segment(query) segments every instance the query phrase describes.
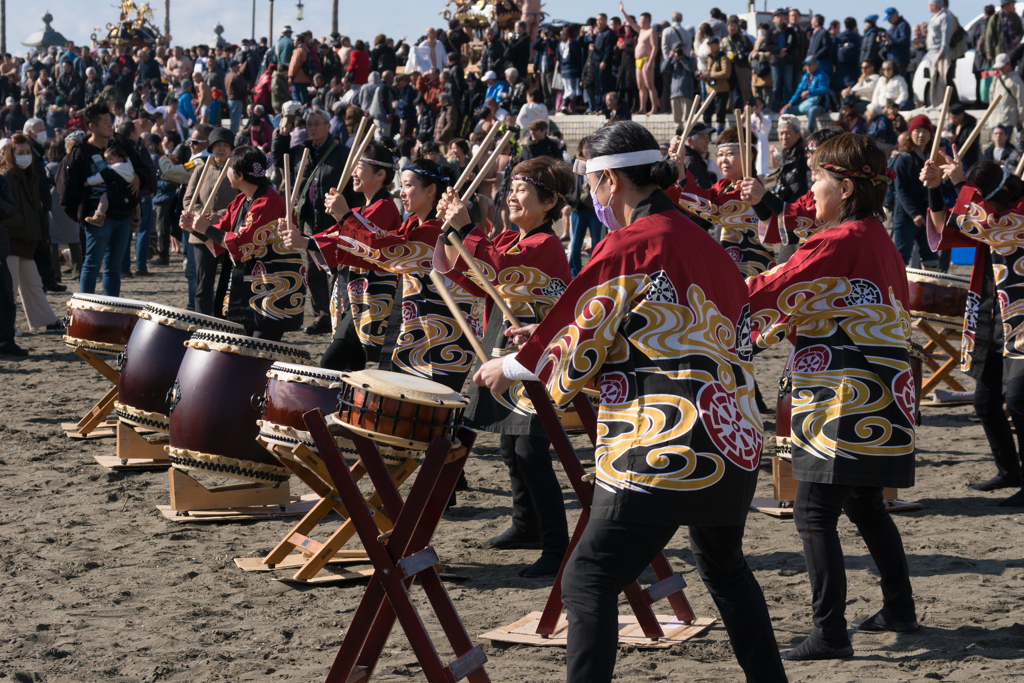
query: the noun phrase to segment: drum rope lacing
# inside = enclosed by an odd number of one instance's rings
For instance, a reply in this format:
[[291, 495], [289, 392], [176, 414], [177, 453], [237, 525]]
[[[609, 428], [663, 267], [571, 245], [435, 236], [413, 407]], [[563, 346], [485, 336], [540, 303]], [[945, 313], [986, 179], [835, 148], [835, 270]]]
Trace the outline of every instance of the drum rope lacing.
[[[315, 450], [316, 446], [313, 441], [307, 441], [285, 436], [280, 434], [268, 432], [261, 430], [259, 435], [265, 439], [281, 441], [296, 444], [302, 444]], [[343, 453], [359, 455], [358, 451], [354, 449], [339, 446], [339, 451]]]
[[115, 412], [118, 417], [137, 424], [147, 427], [151, 427], [158, 428], [162, 430], [166, 429], [168, 425], [167, 421], [160, 422], [155, 420], [130, 413], [118, 407]]
[[290, 474], [279, 475], [228, 465], [179, 456], [173, 453], [168, 453], [168, 458], [172, 465], [179, 465], [188, 468], [207, 470], [214, 472], [231, 473], [245, 479], [270, 481], [278, 483], [285, 482], [290, 478]]
[[282, 346], [251, 337], [240, 338], [235, 336], [230, 338], [215, 334], [210, 334], [203, 332], [195, 332], [191, 339], [195, 341], [207, 341], [244, 347], [259, 351], [265, 351], [285, 354], [307, 359], [311, 358], [308, 350]]
[[229, 333], [240, 330], [240, 326], [230, 326], [226, 325], [221, 321], [197, 318], [191, 315], [179, 313], [151, 304], [146, 306], [143, 310], [148, 313], [154, 313], [164, 317], [182, 321], [188, 324], [193, 325], [201, 326], [205, 328], [212, 328], [218, 331]]
[[[354, 403], [353, 397], [356, 387], [347, 383], [339, 394], [339, 414], [347, 407], [349, 416], [355, 411], [358, 415], [371, 414], [374, 418], [373, 432], [397, 437], [396, 430], [400, 422], [413, 424], [412, 436], [408, 437], [408, 441], [415, 441], [416, 430], [417, 426], [424, 426], [430, 429], [440, 427], [444, 429], [446, 439], [450, 440], [455, 431], [461, 424], [462, 408], [444, 408], [445, 411], [450, 411], [450, 419], [441, 422], [435, 421], [428, 422], [415, 417], [403, 417], [397, 414], [383, 413], [383, 401], [378, 402], [375, 408], [371, 409], [364, 405]], [[389, 418], [392, 422], [392, 429], [390, 433], [379, 431], [381, 417]], [[421, 404], [415, 404], [431, 410], [430, 420], [435, 420], [438, 408]], [[373, 393], [368, 384], [361, 384], [362, 389], [372, 395], [387, 400]], [[399, 394], [404, 399], [405, 395]]]

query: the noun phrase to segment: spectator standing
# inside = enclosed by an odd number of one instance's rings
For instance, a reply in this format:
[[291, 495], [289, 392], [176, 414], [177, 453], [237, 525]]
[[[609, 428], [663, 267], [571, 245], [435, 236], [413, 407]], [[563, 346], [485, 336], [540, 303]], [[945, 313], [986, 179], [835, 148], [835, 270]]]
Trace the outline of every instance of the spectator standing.
[[[859, 59], [862, 45], [862, 38], [857, 31], [856, 20], [852, 17], [847, 17], [844, 23], [845, 29], [839, 32], [835, 40], [837, 57], [836, 72], [837, 85], [841, 88], [847, 88], [854, 85], [860, 77], [862, 63]], [[871, 62], [873, 68], [875, 63]]]
[[433, 140], [442, 148], [447, 148], [448, 144], [457, 136], [458, 131], [459, 117], [457, 109], [452, 102], [450, 96], [445, 93], [441, 93], [439, 97], [439, 108], [434, 128]]
[[995, 73], [989, 98], [994, 101], [1000, 94], [1002, 98], [990, 117], [989, 122], [993, 124], [1000, 124], [1013, 128], [1020, 126], [1024, 117], [1024, 109], [1020, 106], [1024, 96], [1024, 84], [1019, 73], [1013, 70], [1009, 58], [1006, 54], [998, 54], [995, 59], [993, 65]]
[[[689, 56], [683, 42], [675, 44], [665, 62], [666, 70], [671, 75], [670, 88], [670, 104], [674, 122], [678, 129], [682, 127], [684, 113], [687, 113], [692, 104], [696, 82], [695, 75], [695, 60]], [[674, 30], [670, 28], [666, 32]]]
[[753, 50], [753, 41], [744, 33], [740, 31], [739, 21], [736, 16], [730, 16], [727, 23], [727, 36], [722, 47], [730, 62], [732, 68], [731, 85], [738, 96], [740, 105], [750, 102], [753, 97], [752, 93], [750, 56]]
[[791, 8], [788, 13], [788, 24], [794, 31], [797, 37], [792, 54], [794, 61], [794, 68], [798, 69], [800, 64], [806, 59], [809, 45], [809, 30], [804, 27], [802, 23], [802, 15], [798, 9]]
[[[138, 187], [149, 185], [148, 166], [141, 162], [132, 143], [114, 131], [109, 109], [105, 103], [94, 103], [85, 109], [84, 116], [90, 135], [71, 151], [61, 164], [57, 183], [62, 207], [68, 215], [80, 221], [86, 237], [85, 252], [79, 290], [84, 293], [94, 293], [101, 262], [103, 265], [103, 293], [108, 296], [120, 296], [120, 266], [131, 235], [131, 215], [137, 201], [136, 194]], [[96, 158], [102, 158], [103, 151], [111, 144], [116, 145], [133, 165], [136, 177], [129, 186], [114, 169], [96, 163]], [[104, 223], [100, 226], [84, 223], [84, 217], [93, 215], [104, 192], [108, 195], [109, 203]], [[98, 173], [103, 176], [105, 183], [87, 188], [85, 179]]]
[[66, 286], [60, 283], [60, 264], [52, 258], [51, 241], [49, 231], [49, 215], [52, 205], [50, 190], [51, 186], [46, 170], [45, 149], [43, 145], [47, 139], [46, 124], [39, 118], [30, 118], [23, 124], [22, 131], [28, 141], [33, 157], [33, 176], [38, 184], [37, 194], [43, 206], [43, 236], [33, 257], [40, 275], [45, 291], [66, 291]]
[[[225, 87], [227, 98], [227, 107], [230, 120], [229, 129], [232, 133], [238, 133], [243, 111], [249, 96], [250, 85], [246, 80], [243, 69], [243, 63], [236, 59], [230, 63], [229, 72], [225, 78]], [[219, 124], [219, 120], [213, 122], [215, 126]]]
[[[671, 17], [671, 23], [661, 33], [662, 79], [662, 88], [672, 90], [672, 84], [676, 78], [676, 66], [680, 60], [674, 58], [677, 52], [681, 53], [681, 57], [688, 58], [692, 52], [693, 42], [693, 36], [682, 24], [683, 16], [681, 12], [674, 12]], [[670, 96], [670, 104], [675, 122], [678, 127], [682, 120], [682, 111], [684, 107], [688, 108], [690, 103], [681, 96]]]
[[890, 24], [886, 39], [886, 51], [887, 59], [891, 60], [894, 64], [897, 75], [908, 76], [908, 67], [910, 60], [912, 33], [910, 25], [899, 13], [895, 8], [891, 7], [885, 10], [884, 17]]
[[9, 251], [5, 260], [14, 288], [19, 293], [30, 329], [44, 328], [46, 332], [61, 332], [63, 327], [47, 301], [40, 276], [34, 258], [35, 249], [45, 240], [46, 221], [47, 217], [39, 191], [40, 183], [35, 174], [34, 155], [28, 139], [24, 134], [19, 133], [11, 136], [0, 157], [0, 172], [9, 186], [15, 211], [4, 220], [9, 244]]
[[877, 26], [879, 15], [873, 14], [867, 16], [864, 21], [864, 34], [861, 45], [860, 60], [861, 63], [868, 61], [874, 65], [877, 72], [883, 60], [884, 50], [885, 45], [883, 36], [884, 32]]
[[563, 28], [556, 55], [557, 59], [557, 70], [561, 77], [563, 84], [563, 105], [560, 113], [576, 114], [577, 98], [582, 97], [581, 82], [585, 61], [587, 57], [584, 40], [579, 34], [580, 28], [572, 25]]
[[773, 146], [772, 151], [774, 165], [779, 168], [778, 183], [775, 193], [784, 202], [791, 203], [805, 195], [810, 189], [810, 181], [804, 142], [799, 125], [799, 120], [792, 116], [780, 117], [777, 129], [779, 141], [782, 145], [781, 152]]
[[600, 111], [605, 93], [613, 89], [614, 78], [612, 58], [617, 38], [614, 32], [608, 26], [608, 19], [606, 14], [602, 13], [597, 16], [591, 46], [590, 60], [592, 68], [594, 68], [594, 81], [590, 94], [590, 109], [591, 113]]
[[[148, 266], [153, 222], [153, 197], [157, 189], [156, 169], [143, 137], [148, 140], [149, 135], [141, 135], [136, 125], [130, 121], [126, 121], [118, 128], [118, 132], [135, 146], [136, 153], [145, 169], [143, 176], [148, 180], [145, 185], [140, 184], [138, 193], [140, 209], [140, 217], [139, 224], [136, 228], [136, 265], [135, 276], [149, 276]], [[122, 263], [122, 270], [128, 270], [130, 266], [129, 253], [130, 249], [125, 249], [125, 259]], [[55, 206], [53, 210], [55, 215], [60, 206]]]
[[367, 83], [371, 73], [368, 53], [366, 51], [366, 44], [361, 40], [357, 40], [349, 55], [347, 73], [352, 76], [353, 84], [361, 86]]
[[775, 107], [780, 108], [790, 101], [793, 95], [795, 84], [795, 63], [795, 46], [799, 41], [796, 31], [788, 25], [788, 16], [785, 10], [779, 9], [773, 13], [773, 27], [769, 32], [765, 47], [771, 55], [770, 65], [773, 84], [773, 91], [772, 100]]
[[15, 296], [15, 288], [11, 273], [7, 264], [7, 259], [10, 255], [10, 242], [6, 225], [6, 220], [15, 216], [16, 212], [9, 184], [2, 174], [0, 174], [0, 356], [23, 357], [28, 355], [28, 351], [18, 346], [15, 341], [15, 323], [17, 311]]
[[55, 84], [56, 93], [63, 96], [72, 108], [81, 108], [85, 106], [85, 102], [84, 83], [73, 72], [73, 65], [71, 61], [65, 60], [60, 63], [60, 74], [57, 78]]
[[725, 16], [719, 8], [712, 8], [709, 13], [709, 17], [706, 23], [710, 26], [713, 34], [722, 40], [727, 36], [727, 27], [725, 19]]
[[443, 70], [447, 63], [447, 51], [442, 42], [438, 40], [437, 31], [433, 28], [429, 28], [423, 41], [413, 49], [411, 57], [411, 71], [417, 71], [424, 73], [431, 69]]
[[555, 92], [553, 87], [556, 59], [559, 43], [553, 38], [552, 29], [545, 27], [540, 31], [540, 38], [531, 46], [534, 53], [534, 70], [538, 83], [541, 96], [540, 102], [545, 105], [547, 109], [554, 110], [555, 106]]
[[830, 83], [834, 80], [833, 67], [835, 60], [835, 46], [832, 36], [824, 26], [825, 20], [822, 14], [814, 14], [811, 19], [811, 34], [809, 39], [808, 50], [806, 59], [816, 59], [818, 71], [829, 77]]
[[943, 102], [946, 86], [953, 83], [956, 63], [951, 54], [951, 40], [956, 24], [947, 7], [947, 0], [929, 0], [928, 9], [933, 14], [928, 23], [926, 38], [926, 59], [929, 65], [931, 74], [930, 97], [930, 105], [939, 109]]
[[930, 152], [929, 144], [934, 134], [934, 127], [926, 115], [918, 115], [909, 122], [909, 135], [905, 142], [900, 144], [899, 151], [891, 163], [896, 175], [894, 184], [895, 194], [895, 208], [893, 212], [893, 238], [905, 264], [909, 264], [915, 243], [918, 247], [923, 268], [934, 268], [938, 266], [938, 257], [929, 247], [925, 225], [928, 205], [927, 191], [919, 177]]
[[[603, 224], [598, 220], [594, 207], [588, 183], [584, 175], [575, 175], [575, 185], [574, 189], [567, 198], [567, 203], [571, 207], [570, 226], [571, 234], [569, 252], [569, 265], [573, 278], [582, 269], [582, 249], [585, 236], [589, 232], [591, 243], [590, 248], [591, 254], [603, 237]], [[589, 138], [585, 137], [580, 141], [575, 159], [585, 162], [585, 145]]]
[[[56, 185], [56, 178], [60, 163], [67, 154], [64, 131], [58, 131], [46, 152], [46, 172], [50, 185], [51, 208], [49, 226], [52, 261], [55, 269], [60, 268], [61, 258], [61, 246], [66, 244], [70, 258], [70, 276], [75, 279], [80, 277], [82, 265], [82, 246], [80, 242], [80, 231], [78, 222], [68, 216], [61, 207]], [[0, 221], [4, 220], [2, 216], [4, 203], [0, 198]], [[4, 191], [4, 187], [0, 185], [0, 196]], [[4, 286], [0, 282], [0, 290]]]
[[310, 97], [308, 89], [312, 81], [313, 70], [310, 61], [310, 54], [308, 46], [308, 39], [305, 33], [295, 37], [295, 42], [290, 61], [288, 71], [289, 82], [291, 86], [291, 99], [304, 105], [309, 103]]
[[472, 40], [466, 32], [458, 18], [454, 18], [449, 21], [449, 28], [447, 34], [448, 41], [452, 51], [460, 55], [466, 54], [468, 57], [468, 47]]
[[710, 142], [710, 135], [715, 129], [701, 121], [695, 124], [684, 144], [684, 160], [683, 167], [680, 172], [683, 178], [687, 174], [693, 178], [696, 184], [703, 189], [710, 189], [717, 180], [709, 174], [708, 161]]
[[[380, 138], [387, 138], [392, 136], [391, 125], [391, 119], [395, 109], [394, 74], [386, 70], [381, 76], [381, 82], [375, 90], [368, 113], [378, 126], [378, 134]], [[457, 124], [457, 109], [455, 113]]]
[[[751, 82], [752, 93], [756, 97], [760, 97], [769, 107], [773, 106], [772, 97], [773, 83], [771, 61], [773, 57], [767, 48], [767, 43], [771, 29], [770, 24], [762, 23], [758, 28], [758, 34], [751, 55], [751, 65], [752, 69]], [[762, 162], [767, 159], [762, 155]]]
[[294, 47], [294, 42], [292, 38], [292, 29], [289, 25], [285, 25], [282, 30], [282, 34], [277, 43], [274, 50], [276, 63], [280, 66], [290, 64]]
[[510, 38], [504, 55], [504, 59], [509, 68], [513, 68], [524, 77], [527, 75], [530, 61], [532, 43], [526, 21], [516, 21], [514, 34]]
[[975, 78], [975, 102], [987, 102], [991, 84], [991, 75], [987, 73], [991, 70], [992, 60], [986, 55], [986, 34], [988, 22], [995, 14], [995, 5], [985, 5], [984, 12], [984, 19], [973, 24], [967, 32], [966, 39], [970, 48], [975, 52], [972, 67], [972, 72]]
[[[945, 137], [957, 146], [958, 151], [963, 149], [964, 144], [978, 124], [975, 117], [967, 112], [963, 103], [957, 102], [950, 105], [948, 112], [948, 122], [945, 127]], [[978, 161], [980, 145], [973, 145], [962, 158], [964, 168], [968, 168]]]
[[755, 162], [758, 166], [757, 174], [763, 177], [767, 176], [769, 172], [769, 137], [773, 123], [772, 118], [766, 109], [766, 105], [762, 97], [754, 97], [752, 104], [752, 115], [751, 130], [757, 140], [757, 150]]
[[1015, 8], [1015, 0], [1008, 0], [1002, 4], [1000, 11], [993, 14], [986, 23], [984, 46], [984, 53], [990, 61], [994, 61], [997, 56], [1002, 53], [1010, 54], [1019, 43], [1024, 35], [1024, 26]]
[[481, 73], [493, 72], [495, 74], [504, 72], [506, 66], [504, 57], [506, 49], [504, 42], [499, 39], [493, 27], [488, 27], [484, 33], [484, 44], [479, 65], [479, 69]]
[[704, 114], [704, 122], [710, 125], [712, 116], [716, 116], [717, 124], [717, 133], [721, 133], [725, 127], [725, 122], [731, 99], [730, 78], [732, 71], [732, 65], [725, 53], [721, 49], [720, 40], [717, 36], [713, 36], [707, 40], [708, 48], [708, 69], [699, 78], [707, 84], [708, 89], [717, 93], [713, 101], [713, 106], [708, 108]]
[[1020, 152], [1010, 144], [1010, 137], [1013, 131], [1002, 125], [997, 125], [992, 128], [991, 135], [991, 143], [980, 156], [982, 161], [992, 161], [999, 164], [1005, 169], [1011, 172], [1015, 172], [1016, 167], [1020, 160]]

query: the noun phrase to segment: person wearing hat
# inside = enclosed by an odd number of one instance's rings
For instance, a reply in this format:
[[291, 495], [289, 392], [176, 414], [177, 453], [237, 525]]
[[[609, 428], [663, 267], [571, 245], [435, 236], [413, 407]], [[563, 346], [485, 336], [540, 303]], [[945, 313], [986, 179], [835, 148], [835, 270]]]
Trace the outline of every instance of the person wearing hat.
[[817, 118], [826, 112], [824, 105], [829, 89], [829, 76], [818, 68], [817, 60], [813, 57], [808, 57], [804, 62], [804, 68], [805, 72], [791, 100], [780, 110], [780, 114], [792, 109], [808, 116], [808, 131], [812, 131], [816, 128]]
[[493, 98], [500, 106], [509, 94], [509, 83], [503, 80], [498, 80], [497, 74], [493, 71], [488, 71], [483, 75], [482, 79], [486, 84], [487, 88], [485, 94], [485, 98]]
[[871, 62], [875, 67], [876, 72], [879, 70], [883, 57], [885, 45], [883, 36], [886, 35], [877, 25], [879, 17], [876, 13], [865, 17], [864, 24], [864, 34], [861, 45], [860, 59], [860, 63], [867, 61]]
[[732, 99], [729, 95], [731, 89], [732, 63], [721, 48], [721, 42], [717, 35], [713, 35], [707, 40], [708, 54], [706, 61], [707, 70], [697, 76], [698, 80], [704, 81], [709, 89], [718, 93], [712, 101], [713, 105], [704, 113], [704, 122], [710, 125], [712, 116], [717, 116], [717, 132], [724, 130], [726, 117]]
[[[187, 208], [195, 198], [196, 213], [205, 205], [216, 192], [210, 211], [214, 221], [220, 220], [226, 213], [228, 206], [240, 192], [225, 181], [218, 186], [217, 181], [234, 148], [234, 135], [225, 127], [216, 127], [209, 134], [207, 152], [196, 158], [183, 199], [183, 206]], [[196, 278], [195, 301], [197, 312], [207, 315], [216, 315], [220, 308], [216, 303], [222, 299], [227, 287], [227, 278], [222, 276], [219, 296], [215, 296], [215, 281], [217, 272], [228, 260], [226, 255], [215, 256], [210, 250], [202, 246], [207, 240], [206, 236], [191, 232], [188, 239], [194, 253]], [[203, 172], [207, 164], [214, 164], [204, 178]]]
[[276, 62], [279, 66], [283, 65], [287, 66], [290, 62], [294, 48], [294, 43], [292, 37], [292, 29], [290, 25], [285, 25], [282, 31], [282, 35], [275, 47], [274, 51]]
[[990, 101], [994, 101], [1000, 94], [1003, 98], [993, 111], [989, 119], [991, 124], [1002, 124], [1012, 128], [1020, 125], [1024, 112], [1022, 105], [1024, 94], [1024, 82], [1018, 72], [1013, 70], [1008, 54], [1002, 53], [995, 57], [993, 68], [995, 72], [990, 93]]
[[883, 17], [891, 25], [884, 37], [886, 45], [886, 57], [894, 63], [897, 75], [906, 75], [911, 53], [912, 32], [909, 22], [899, 14], [896, 8], [890, 7], [885, 9]]
[[938, 257], [929, 246], [926, 231], [926, 219], [928, 207], [928, 194], [920, 178], [921, 172], [930, 154], [930, 148], [935, 129], [930, 119], [922, 114], [910, 119], [908, 130], [908, 138], [899, 145], [897, 154], [890, 164], [896, 175], [894, 186], [895, 192], [895, 207], [893, 211], [893, 238], [905, 263], [909, 264], [915, 242], [919, 248], [923, 268], [933, 268], [938, 266]]
[[[230, 120], [229, 130], [233, 133], [238, 133], [241, 119], [246, 101], [249, 95], [251, 85], [246, 79], [242, 69], [244, 64], [236, 58], [232, 60], [229, 66], [229, 71], [225, 78], [225, 89], [227, 97], [227, 107]], [[214, 122], [219, 123], [219, 120]]]
[[681, 177], [691, 176], [698, 186], [704, 189], [709, 189], [718, 180], [709, 173], [708, 161], [710, 142], [710, 134], [715, 131], [713, 127], [699, 120], [693, 127], [684, 143], [684, 160], [681, 166]]

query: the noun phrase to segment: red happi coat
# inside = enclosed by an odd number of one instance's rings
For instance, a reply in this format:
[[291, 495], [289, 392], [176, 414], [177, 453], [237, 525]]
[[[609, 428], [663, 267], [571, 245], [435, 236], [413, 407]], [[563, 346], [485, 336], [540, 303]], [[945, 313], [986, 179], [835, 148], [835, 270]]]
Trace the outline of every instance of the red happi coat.
[[770, 250], [760, 243], [758, 236], [758, 219], [751, 205], [741, 199], [739, 189], [728, 179], [719, 180], [709, 191], [699, 187], [688, 172], [687, 178], [681, 189], [679, 204], [683, 209], [709, 221], [721, 230], [719, 241], [736, 264], [744, 278], [759, 274], [775, 266], [774, 256]]
[[755, 405], [746, 289], [739, 273], [718, 243], [677, 209], [665, 193], [658, 190], [636, 208], [631, 225], [612, 232], [600, 242], [587, 263], [517, 355], [517, 361], [539, 377], [556, 403], [564, 406], [595, 376], [601, 393], [596, 451], [597, 483], [591, 517], [649, 523], [727, 525], [744, 523], [756, 483], [763, 436], [760, 417]]
[[785, 264], [747, 281], [751, 305], [751, 333], [755, 344], [764, 349], [788, 337], [796, 349], [792, 361], [792, 406], [791, 429], [794, 477], [801, 481], [843, 485], [907, 487], [914, 483], [915, 414], [915, 388], [909, 355], [910, 318], [906, 310], [908, 288], [904, 263], [882, 224], [874, 217], [862, 215], [818, 233], [803, 244]]
[[[479, 262], [484, 273], [502, 296], [523, 326], [540, 322], [562, 294], [571, 278], [568, 262], [561, 241], [554, 233], [551, 223], [547, 222], [522, 238], [518, 230], [505, 230], [492, 242], [478, 229], [473, 230], [465, 237], [464, 244], [471, 255]], [[467, 426], [492, 432], [511, 435], [530, 434], [541, 436], [545, 434], [522, 384], [518, 382], [500, 396], [473, 384], [470, 388], [471, 404], [464, 415]], [[434, 267], [447, 275], [471, 295], [487, 298], [487, 324], [482, 345], [495, 358], [516, 352], [504, 332], [512, 326], [482, 289], [461, 257], [450, 267], [446, 261], [441, 242], [435, 251]]]
[[781, 244], [786, 245], [795, 245], [802, 244], [812, 236], [831, 225], [818, 221], [816, 217], [816, 201], [812, 192], [809, 191], [794, 202], [781, 202], [784, 210], [779, 214], [773, 214], [769, 221], [758, 220], [758, 233], [760, 242], [765, 245]]
[[[421, 223], [416, 215], [409, 216], [395, 232], [386, 232], [358, 214], [345, 220], [330, 237], [333, 246], [332, 261], [336, 266], [346, 266], [363, 271], [377, 269], [402, 277], [402, 287], [397, 304], [391, 310], [401, 313], [399, 321], [392, 315], [393, 329], [388, 329], [385, 354], [390, 351], [389, 357], [381, 356], [381, 368], [427, 378], [460, 392], [475, 358], [472, 348], [429, 277], [434, 255], [434, 246], [440, 234], [441, 222], [434, 217]], [[448, 287], [463, 313], [476, 327], [481, 328], [482, 309], [475, 298], [456, 287]]]
[[256, 330], [267, 332], [279, 330], [292, 331], [301, 327], [305, 300], [305, 269], [301, 250], [286, 248], [278, 233], [278, 227], [285, 214], [285, 201], [273, 188], [267, 186], [256, 191], [251, 202], [241, 192], [232, 200], [225, 213], [214, 227], [225, 232], [223, 247], [207, 240], [209, 247], [216, 257], [227, 251], [232, 261], [228, 292], [223, 303], [224, 317], [245, 326], [247, 335]]
[[[363, 346], [368, 362], [377, 362], [380, 358], [389, 318], [397, 289], [398, 275], [376, 268], [360, 267], [349, 268], [346, 284], [344, 277], [337, 277], [331, 299], [334, 334], [335, 339], [346, 338], [353, 342], [357, 341]], [[369, 224], [386, 233], [395, 232], [402, 224], [401, 215], [390, 192], [382, 188], [367, 206], [356, 208], [345, 217], [341, 223], [313, 238], [324, 260], [327, 269], [334, 270], [341, 266], [345, 250], [338, 247], [338, 231], [346, 226], [354, 231]]]
[[1024, 198], [1007, 211], [999, 212], [987, 202], [973, 183], [965, 183], [952, 210], [948, 212], [945, 228], [939, 233], [928, 217], [929, 241], [939, 248], [960, 247], [974, 247], [976, 251], [964, 321], [964, 329], [961, 350], [961, 370], [976, 378], [980, 376], [989, 347], [992, 343], [1003, 351], [1003, 386], [1012, 379], [1024, 375], [1024, 291], [1024, 217]]

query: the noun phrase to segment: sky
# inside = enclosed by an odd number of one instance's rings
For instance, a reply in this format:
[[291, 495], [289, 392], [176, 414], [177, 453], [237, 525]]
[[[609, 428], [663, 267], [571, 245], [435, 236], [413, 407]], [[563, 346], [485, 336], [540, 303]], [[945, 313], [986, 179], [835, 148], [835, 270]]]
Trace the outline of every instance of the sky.
[[[9, 53], [23, 55], [27, 49], [19, 42], [43, 26], [40, 8], [53, 14], [52, 27], [77, 44], [87, 44], [97, 25], [105, 25], [117, 19], [119, 3], [114, 0], [45, 0], [29, 9], [25, 3], [7, 1], [7, 43]], [[425, 32], [426, 27], [445, 25], [440, 14], [445, 7], [445, 0], [378, 0], [374, 2], [340, 0], [339, 32], [368, 40], [378, 33], [414, 39]], [[213, 27], [219, 22], [225, 27], [224, 37], [233, 43], [251, 35], [252, 0], [171, 0], [171, 32], [174, 44], [190, 45], [207, 42], [214, 37]], [[275, 36], [286, 22], [298, 30], [311, 30], [317, 37], [330, 33], [331, 0], [304, 0], [305, 21], [296, 21], [295, 0], [276, 0], [274, 4]], [[684, 25], [697, 24], [707, 16], [712, 4], [673, 0], [629, 0], [625, 6], [631, 14], [649, 11], [656, 21], [669, 18], [672, 12], [680, 10], [684, 13]], [[599, 11], [618, 13], [618, 2], [614, 0], [585, 3], [578, 0], [546, 0], [543, 8], [552, 18], [580, 22]], [[846, 17], [850, 4], [841, 0], [822, 0], [812, 8], [829, 19]], [[927, 0], [914, 0], [901, 8], [911, 24], [928, 19]], [[256, 36], [266, 36], [268, 28], [268, 0], [256, 0]], [[741, 12], [746, 9], [746, 0], [715, 0], [725, 14]], [[965, 22], [979, 12], [984, 3], [969, 3], [970, 11], [957, 10], [958, 2], [953, 0], [950, 7]], [[892, 0], [875, 0], [878, 6], [865, 5], [864, 15], [855, 15], [859, 25], [865, 14], [883, 12]], [[164, 21], [163, 0], [151, 0], [154, 10], [154, 22], [162, 30]], [[757, 0], [758, 10], [764, 9], [765, 0]], [[776, 0], [768, 8], [777, 7]]]

